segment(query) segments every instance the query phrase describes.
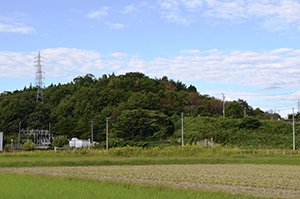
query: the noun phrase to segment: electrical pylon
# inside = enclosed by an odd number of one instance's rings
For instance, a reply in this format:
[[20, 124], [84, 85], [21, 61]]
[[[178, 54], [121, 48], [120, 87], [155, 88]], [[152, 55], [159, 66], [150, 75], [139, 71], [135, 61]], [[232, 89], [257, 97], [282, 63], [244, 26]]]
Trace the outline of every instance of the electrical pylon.
[[35, 81], [35, 85], [37, 89], [36, 97], [36, 101], [39, 102], [44, 103], [43, 93], [44, 83], [44, 73], [42, 69], [43, 64], [42, 66], [43, 60], [42, 62], [43, 57], [41, 57], [40, 52], [39, 50], [37, 58], [36, 56], [34, 61], [36, 69]]

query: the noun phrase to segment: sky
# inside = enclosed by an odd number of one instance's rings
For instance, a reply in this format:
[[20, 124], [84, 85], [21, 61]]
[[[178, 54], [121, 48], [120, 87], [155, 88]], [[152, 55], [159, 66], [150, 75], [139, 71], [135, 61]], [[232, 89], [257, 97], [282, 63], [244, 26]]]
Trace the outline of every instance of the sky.
[[181, 81], [187, 85], [194, 84], [200, 94], [206, 94], [222, 99], [222, 92], [228, 100], [234, 100], [241, 99], [245, 100], [254, 108], [258, 107], [265, 111], [272, 111], [280, 114], [284, 117], [291, 112], [293, 107], [297, 113], [300, 93], [300, 0], [138, 0], [53, 0], [49, 1], [27, 0], [2, 0], [0, 6], [0, 92], [20, 90], [35, 82], [35, 74], [34, 59], [39, 50], [44, 58], [43, 67], [46, 86], [53, 84], [71, 82], [75, 77], [87, 74], [92, 74], [96, 77], [100, 77], [104, 74], [124, 74], [128, 72], [141, 72], [152, 78], [159, 78], [166, 76], [176, 81]]

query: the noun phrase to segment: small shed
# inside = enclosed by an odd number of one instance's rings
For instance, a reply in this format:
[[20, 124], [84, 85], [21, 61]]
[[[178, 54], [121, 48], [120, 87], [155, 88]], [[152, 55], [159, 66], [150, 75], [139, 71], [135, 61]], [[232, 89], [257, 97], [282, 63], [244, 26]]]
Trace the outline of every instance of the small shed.
[[90, 147], [92, 147], [92, 142], [91, 144], [90, 140], [81, 140], [76, 138], [72, 138], [69, 142], [69, 146], [75, 148]]

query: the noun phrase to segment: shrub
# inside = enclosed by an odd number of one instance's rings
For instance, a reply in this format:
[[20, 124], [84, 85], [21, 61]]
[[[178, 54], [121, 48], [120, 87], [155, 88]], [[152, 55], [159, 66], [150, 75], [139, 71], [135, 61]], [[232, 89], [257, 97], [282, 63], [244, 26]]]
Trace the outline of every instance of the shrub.
[[54, 139], [52, 143], [53, 146], [56, 147], [63, 147], [67, 145], [68, 145], [69, 141], [68, 140], [65, 136], [59, 136], [55, 138]]
[[23, 149], [26, 150], [33, 150], [35, 148], [35, 144], [30, 140], [26, 141], [23, 145]]
[[255, 129], [259, 128], [262, 124], [259, 120], [259, 119], [251, 117], [247, 117], [245, 118], [244, 118], [240, 124], [240, 128], [251, 129]]

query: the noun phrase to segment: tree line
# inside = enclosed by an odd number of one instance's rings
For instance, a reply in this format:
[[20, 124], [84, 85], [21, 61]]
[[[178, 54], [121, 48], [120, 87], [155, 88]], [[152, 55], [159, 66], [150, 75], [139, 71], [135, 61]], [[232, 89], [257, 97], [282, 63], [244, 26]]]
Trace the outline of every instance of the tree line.
[[[132, 72], [117, 76], [114, 74], [107, 75], [97, 78], [91, 74], [74, 78], [72, 82], [65, 84], [50, 85], [44, 89], [44, 103], [36, 102], [36, 88], [31, 86], [22, 90], [18, 90], [11, 92], [3, 92], [0, 96], [0, 130], [4, 132], [6, 142], [17, 135], [19, 123], [23, 128], [32, 129], [48, 129], [49, 122], [51, 125], [51, 131], [55, 136], [63, 135], [69, 138], [76, 137], [83, 139], [90, 139], [91, 125], [93, 120], [94, 136], [94, 140], [100, 142], [104, 142], [105, 138], [105, 119], [109, 116], [109, 128], [112, 145], [122, 145], [138, 143], [161, 142], [165, 142], [174, 139], [175, 132], [178, 128], [178, 121], [182, 112], [187, 116], [192, 117], [200, 116], [213, 117], [222, 117], [223, 102], [220, 99], [198, 92], [195, 86], [191, 85], [188, 86], [180, 81], [175, 81], [165, 76], [161, 78], [151, 78], [141, 73], [136, 72]], [[246, 115], [261, 119], [269, 119], [275, 115], [264, 112], [258, 108], [254, 109], [244, 100], [240, 99], [233, 101], [227, 101], [225, 105], [226, 107], [226, 117], [233, 118], [242, 118]]]

